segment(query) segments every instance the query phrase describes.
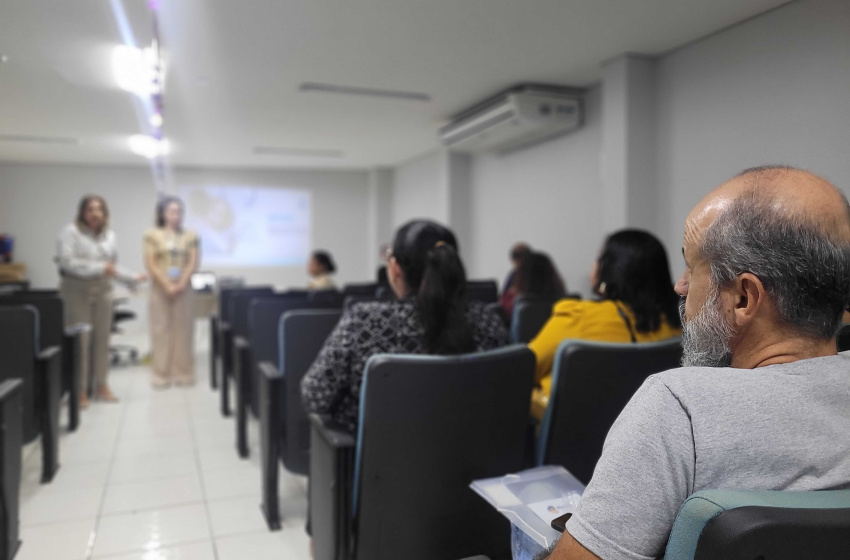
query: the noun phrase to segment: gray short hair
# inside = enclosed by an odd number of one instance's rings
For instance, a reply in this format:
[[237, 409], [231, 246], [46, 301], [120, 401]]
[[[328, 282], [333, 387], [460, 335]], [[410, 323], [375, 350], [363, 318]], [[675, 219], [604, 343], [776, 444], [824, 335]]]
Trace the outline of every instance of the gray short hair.
[[767, 293], [774, 301], [780, 316], [789, 326], [804, 335], [819, 339], [831, 339], [840, 327], [842, 315], [850, 300], [850, 244], [832, 237], [826, 228], [819, 226], [815, 219], [791, 215], [774, 205], [768, 197], [754, 190], [733, 201], [708, 228], [701, 247], [702, 255], [710, 265], [712, 282], [719, 288], [728, 287], [741, 273], [752, 273], [762, 282]]

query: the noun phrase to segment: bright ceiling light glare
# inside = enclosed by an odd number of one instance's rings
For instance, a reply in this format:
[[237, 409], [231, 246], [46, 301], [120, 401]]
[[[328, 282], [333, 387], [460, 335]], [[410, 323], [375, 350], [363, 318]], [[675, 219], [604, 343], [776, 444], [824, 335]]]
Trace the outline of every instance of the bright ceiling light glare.
[[143, 97], [162, 92], [165, 71], [164, 63], [158, 61], [155, 50], [151, 48], [141, 49], [127, 45], [119, 45], [114, 48], [112, 58], [112, 70], [117, 85], [122, 89]]
[[149, 121], [152, 127], [156, 128], [160, 128], [163, 126], [164, 120], [162, 115], [158, 113], [155, 113], [150, 116]]
[[159, 140], [149, 135], [133, 135], [128, 140], [128, 144], [132, 152], [149, 159], [153, 159], [157, 157], [169, 155], [170, 149], [170, 142], [166, 139]]

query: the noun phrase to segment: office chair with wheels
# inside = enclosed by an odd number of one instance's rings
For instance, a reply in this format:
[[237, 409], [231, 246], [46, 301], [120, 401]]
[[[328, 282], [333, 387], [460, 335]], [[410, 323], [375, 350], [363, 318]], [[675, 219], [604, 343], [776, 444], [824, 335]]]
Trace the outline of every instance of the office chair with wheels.
[[[128, 298], [117, 298], [113, 300], [113, 318], [111, 330], [111, 334], [123, 334], [120, 324], [126, 322], [136, 319], [137, 316], [135, 312], [128, 309], [123, 309], [120, 307], [128, 302]], [[138, 349], [134, 346], [126, 344], [111, 344], [109, 349], [110, 355], [110, 362], [114, 367], [123, 363], [122, 357], [126, 355], [128, 363], [134, 364], [138, 363], [139, 353]]]

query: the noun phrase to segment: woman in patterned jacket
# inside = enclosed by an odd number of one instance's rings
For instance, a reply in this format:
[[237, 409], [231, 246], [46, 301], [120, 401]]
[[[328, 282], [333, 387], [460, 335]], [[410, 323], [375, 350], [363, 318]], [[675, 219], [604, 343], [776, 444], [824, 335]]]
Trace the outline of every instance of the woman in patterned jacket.
[[372, 355], [391, 353], [451, 355], [494, 349], [508, 343], [508, 334], [501, 319], [481, 303], [466, 300], [466, 273], [459, 257], [455, 235], [448, 229], [431, 221], [417, 220], [408, 223], [398, 230], [388, 262], [388, 280], [398, 300], [355, 304], [342, 318], [302, 381], [302, 400], [308, 412], [331, 414], [336, 422], [354, 432], [358, 421], [360, 387], [366, 363]]

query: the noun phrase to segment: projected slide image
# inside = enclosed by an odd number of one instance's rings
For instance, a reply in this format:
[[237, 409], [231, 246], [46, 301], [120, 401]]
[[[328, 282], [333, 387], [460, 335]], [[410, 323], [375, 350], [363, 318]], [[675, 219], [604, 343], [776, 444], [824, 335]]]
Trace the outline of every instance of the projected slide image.
[[180, 189], [180, 194], [186, 205], [185, 226], [197, 232], [201, 239], [202, 261], [204, 266], [302, 266], [307, 262], [310, 250], [311, 209], [309, 192], [294, 189], [239, 186], [187, 186]]

